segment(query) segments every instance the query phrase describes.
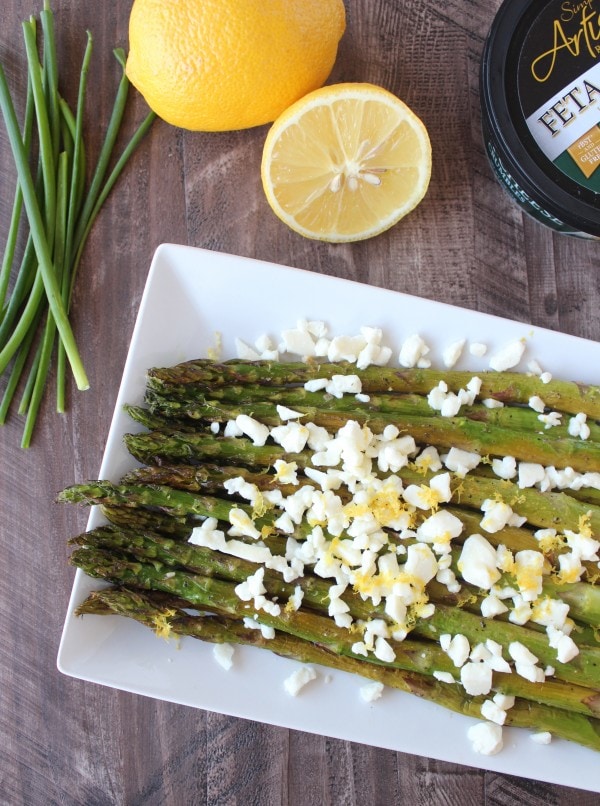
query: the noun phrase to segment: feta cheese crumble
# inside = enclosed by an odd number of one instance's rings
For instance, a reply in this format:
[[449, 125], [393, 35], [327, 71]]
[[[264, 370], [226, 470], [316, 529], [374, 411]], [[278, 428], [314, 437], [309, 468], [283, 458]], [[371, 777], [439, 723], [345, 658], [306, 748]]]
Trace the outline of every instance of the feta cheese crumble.
[[524, 339], [519, 339], [511, 342], [506, 345], [491, 357], [489, 363], [490, 368], [499, 372], [506, 371], [515, 367], [519, 364], [525, 352], [526, 346]]
[[568, 426], [568, 434], [573, 437], [578, 437], [583, 440], [587, 440], [590, 435], [590, 428], [586, 421], [587, 417], [585, 413], [578, 413], [578, 414], [570, 418]]
[[316, 679], [317, 675], [316, 670], [310, 666], [302, 666], [296, 670], [284, 680], [284, 688], [289, 695], [294, 697], [310, 682]]
[[448, 345], [444, 350], [442, 354], [442, 358], [445, 368], [453, 368], [458, 361], [462, 353], [466, 340], [464, 339], [460, 339]]
[[487, 345], [483, 343], [478, 342], [474, 342], [469, 345], [469, 350], [470, 354], [476, 357], [483, 357], [487, 352]]
[[545, 731], [541, 732], [530, 734], [531, 741], [537, 744], [543, 745], [547, 745], [551, 743], [552, 737], [552, 733]]
[[220, 666], [227, 671], [232, 668], [233, 664], [234, 647], [226, 642], [221, 644], [215, 644], [213, 648], [213, 656]]
[[399, 357], [399, 364], [404, 367], [409, 368], [417, 366], [424, 368], [429, 367], [431, 363], [425, 356], [431, 351], [419, 334], [413, 334], [404, 341], [400, 350]]
[[360, 695], [362, 700], [368, 703], [374, 702], [382, 696], [384, 688], [383, 684], [379, 682], [374, 682], [362, 686], [360, 689]]
[[471, 742], [474, 752], [484, 755], [494, 755], [501, 751], [503, 747], [502, 727], [496, 724], [489, 722], [481, 722], [470, 727], [467, 732], [468, 737]]

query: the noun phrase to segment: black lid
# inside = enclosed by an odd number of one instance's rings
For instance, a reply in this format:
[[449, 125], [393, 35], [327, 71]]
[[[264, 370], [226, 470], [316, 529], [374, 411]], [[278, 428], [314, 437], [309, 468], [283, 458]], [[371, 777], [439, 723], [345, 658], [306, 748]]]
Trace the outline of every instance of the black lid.
[[[545, 155], [534, 138], [526, 122], [526, 116], [539, 107], [545, 99], [553, 95], [578, 75], [585, 72], [600, 57], [590, 49], [585, 53], [586, 9], [597, 18], [596, 29], [600, 35], [600, 14], [589, 7], [596, 1], [566, 3], [562, 0], [531, 0], [525, 3], [520, 0], [505, 0], [493, 21], [483, 52], [481, 71], [481, 103], [487, 127], [492, 130], [498, 155], [516, 182], [543, 208], [573, 229], [600, 237], [600, 194], [571, 178]], [[533, 55], [539, 72], [543, 72], [543, 82], [522, 76], [523, 59]], [[573, 55], [563, 43], [565, 37], [573, 36], [574, 25], [580, 31], [577, 58], [564, 59]], [[542, 50], [536, 35], [543, 21], [545, 32], [551, 31], [551, 40], [545, 39]], [[570, 20], [561, 20], [561, 16], [571, 16]]]

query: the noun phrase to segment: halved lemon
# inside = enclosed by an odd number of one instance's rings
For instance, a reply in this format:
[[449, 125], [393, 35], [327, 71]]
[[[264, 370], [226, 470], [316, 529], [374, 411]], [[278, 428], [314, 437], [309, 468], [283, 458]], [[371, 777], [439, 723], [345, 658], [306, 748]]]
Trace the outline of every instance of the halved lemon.
[[414, 209], [426, 193], [431, 176], [431, 146], [426, 127], [413, 111], [395, 95], [378, 86], [362, 83], [346, 83], [327, 86], [310, 93], [292, 105], [273, 124], [265, 140], [261, 170], [263, 186], [269, 204], [278, 217], [294, 230], [305, 237], [332, 242], [359, 241], [385, 231]]

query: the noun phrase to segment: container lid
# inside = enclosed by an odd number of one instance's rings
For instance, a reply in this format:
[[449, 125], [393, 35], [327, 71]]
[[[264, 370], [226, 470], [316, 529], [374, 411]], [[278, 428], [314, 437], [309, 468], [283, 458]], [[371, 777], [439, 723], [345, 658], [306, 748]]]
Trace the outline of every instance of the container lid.
[[485, 46], [482, 63], [482, 103], [502, 158], [516, 181], [546, 209], [576, 230], [600, 236], [600, 0], [529, 0], [505, 0], [494, 20]]

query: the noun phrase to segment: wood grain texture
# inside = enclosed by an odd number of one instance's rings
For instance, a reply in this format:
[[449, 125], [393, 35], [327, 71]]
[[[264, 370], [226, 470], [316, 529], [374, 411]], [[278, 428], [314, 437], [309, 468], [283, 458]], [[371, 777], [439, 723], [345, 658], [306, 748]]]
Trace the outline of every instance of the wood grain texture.
[[[272, 215], [261, 193], [259, 167], [266, 127], [225, 134], [188, 133], [157, 123], [128, 168], [93, 229], [81, 267], [74, 302], [74, 324], [93, 388], [84, 394], [69, 392], [69, 414], [58, 417], [47, 398], [33, 446], [26, 454], [19, 449], [21, 423], [14, 417], [0, 432], [0, 805], [137, 806], [208, 804], [212, 806], [387, 806], [397, 804], [453, 806], [598, 803], [595, 795], [171, 705], [65, 678], [56, 671], [55, 659], [73, 577], [67, 562], [66, 538], [84, 529], [87, 513], [53, 503], [62, 486], [97, 475], [125, 359], [152, 254], [160, 242], [182, 243], [269, 260], [414, 294], [599, 340], [600, 256], [597, 244], [555, 235], [521, 213], [494, 180], [484, 154], [480, 128], [478, 69], [483, 42], [499, 0], [346, 0], [348, 25], [331, 80], [360, 80], [382, 84], [405, 99], [423, 118], [431, 134], [434, 157], [432, 182], [425, 200], [402, 224], [375, 239], [354, 245], [330, 245], [308, 241], [293, 233]], [[119, 76], [111, 48], [126, 45], [130, 1], [54, 0], [63, 93], [74, 101], [86, 28], [95, 36], [87, 111], [94, 122], [86, 132], [91, 153], [97, 154]], [[20, 22], [41, 7], [41, 1], [14, 0], [3, 7], [0, 53], [11, 87], [19, 94], [25, 84]], [[0, 125], [0, 240], [4, 241], [11, 208], [15, 177], [4, 128]], [[147, 111], [141, 98], [133, 93], [124, 128], [129, 135]]]

